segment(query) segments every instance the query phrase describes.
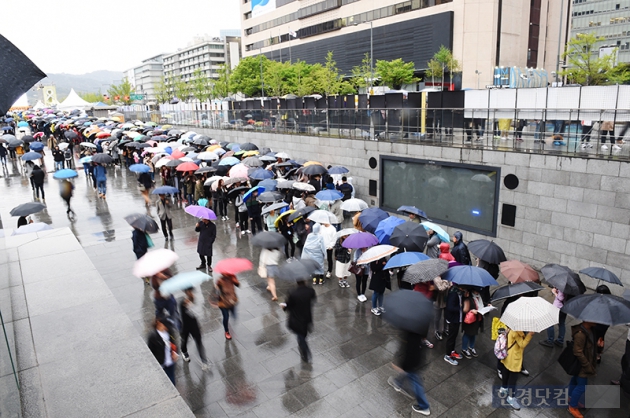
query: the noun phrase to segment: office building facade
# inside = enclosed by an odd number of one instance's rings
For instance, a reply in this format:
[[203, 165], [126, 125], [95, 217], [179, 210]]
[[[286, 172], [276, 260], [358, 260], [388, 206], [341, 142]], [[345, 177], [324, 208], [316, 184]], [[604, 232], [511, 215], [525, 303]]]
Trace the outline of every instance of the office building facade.
[[140, 65], [131, 69], [126, 72], [126, 76], [132, 87], [135, 94], [142, 95], [144, 102], [156, 100], [156, 87], [161, 81], [163, 74], [163, 59], [164, 53], [156, 56], [143, 60]]

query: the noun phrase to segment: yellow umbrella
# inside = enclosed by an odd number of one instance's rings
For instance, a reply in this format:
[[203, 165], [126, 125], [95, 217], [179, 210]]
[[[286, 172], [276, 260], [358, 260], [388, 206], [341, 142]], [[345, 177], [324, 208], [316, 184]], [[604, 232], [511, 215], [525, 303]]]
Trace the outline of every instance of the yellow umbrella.
[[168, 124], [167, 125], [163, 125], [162, 128], [162, 130], [167, 130], [172, 128], [173, 126]]
[[317, 165], [324, 166], [319, 162], [313, 161], [309, 161], [307, 162], [302, 166], [306, 167], [312, 165]]
[[244, 158], [245, 157], [254, 156], [259, 154], [259, 151], [253, 150], [251, 151], [247, 151], [243, 153]]
[[206, 148], [206, 151], [210, 151], [211, 152], [213, 151], [221, 148], [221, 146], [217, 144], [213, 145], [212, 145]]
[[116, 116], [112, 117], [110, 119], [117, 122], [121, 123], [122, 121], [122, 119], [120, 117]]
[[294, 210], [287, 210], [287, 211], [280, 214], [274, 223], [275, 227], [278, 228], [281, 220], [286, 216], [287, 216], [296, 211]]

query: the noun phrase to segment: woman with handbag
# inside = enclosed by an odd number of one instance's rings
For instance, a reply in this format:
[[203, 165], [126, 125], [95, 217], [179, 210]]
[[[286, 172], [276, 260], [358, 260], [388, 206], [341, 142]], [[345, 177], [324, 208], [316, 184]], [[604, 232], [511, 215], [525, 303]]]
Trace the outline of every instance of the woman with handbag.
[[260, 254], [260, 259], [258, 273], [260, 277], [266, 277], [268, 286], [265, 288], [271, 293], [273, 302], [278, 300], [276, 292], [275, 278], [278, 276], [278, 266], [281, 254], [280, 249], [276, 248], [271, 249], [263, 248]]
[[464, 316], [462, 327], [463, 334], [462, 339], [462, 353], [467, 359], [471, 359], [473, 357], [479, 357], [474, 347], [475, 345], [476, 336], [481, 326], [484, 317], [477, 311], [484, 306], [483, 301], [479, 293], [475, 291], [465, 291], [462, 311]]
[[335, 274], [338, 278], [340, 287], [350, 287], [346, 279], [351, 275], [349, 270], [351, 263], [351, 250], [341, 246], [347, 236], [341, 236], [337, 241], [333, 249], [334, 250], [335, 266]]
[[217, 304], [222, 314], [226, 341], [233, 339], [230, 333], [228, 325], [230, 312], [235, 317], [235, 307], [238, 301], [235, 291], [235, 287], [240, 287], [240, 284], [236, 276], [228, 274], [223, 274], [220, 278], [215, 281], [215, 288], [218, 293], [218, 300]]
[[357, 261], [360, 257], [368, 248], [361, 248], [356, 250], [353, 256], [352, 261], [351, 267], [348, 269], [351, 273], [355, 274], [356, 282], [357, 299], [361, 302], [367, 301], [367, 297], [364, 295], [366, 289], [368, 277], [370, 276], [370, 265], [358, 265]]
[[524, 348], [529, 344], [534, 334], [533, 332], [526, 333], [519, 331], [507, 330], [507, 348], [506, 357], [500, 361], [500, 365], [502, 373], [502, 384], [499, 393], [499, 397], [504, 398], [511, 407], [516, 410], [520, 410], [520, 405], [513, 395], [515, 390], [516, 380], [522, 368]]
[[371, 311], [374, 315], [379, 316], [384, 312], [383, 304], [383, 300], [385, 289], [389, 287], [391, 290], [391, 284], [389, 281], [389, 272], [384, 270], [386, 262], [385, 258], [371, 262], [370, 268], [372, 272], [369, 289], [373, 291], [372, 298], [372, 307]]

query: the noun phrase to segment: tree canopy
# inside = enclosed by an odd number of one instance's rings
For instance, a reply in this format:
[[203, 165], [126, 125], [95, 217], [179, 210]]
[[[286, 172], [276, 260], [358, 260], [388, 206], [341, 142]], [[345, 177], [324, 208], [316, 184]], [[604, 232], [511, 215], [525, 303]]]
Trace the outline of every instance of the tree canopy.
[[611, 82], [611, 74], [618, 76], [619, 74], [614, 72], [615, 62], [617, 51], [615, 50], [610, 54], [599, 57], [598, 51], [594, 48], [596, 43], [606, 39], [602, 37], [598, 37], [593, 33], [579, 34], [569, 40], [566, 51], [562, 55], [568, 64], [566, 68], [558, 73], [562, 77], [567, 77], [568, 82], [584, 85], [596, 85], [615, 84], [615, 82]]
[[401, 58], [390, 61], [377, 60], [376, 65], [376, 72], [382, 83], [396, 90], [401, 89], [402, 85], [415, 83], [418, 79], [414, 76], [415, 66], [413, 62], [404, 62]]
[[111, 85], [107, 92], [110, 98], [113, 103], [122, 103], [126, 105], [130, 104], [131, 102], [130, 96], [133, 91], [133, 87], [126, 77], [118, 85], [114, 84]]

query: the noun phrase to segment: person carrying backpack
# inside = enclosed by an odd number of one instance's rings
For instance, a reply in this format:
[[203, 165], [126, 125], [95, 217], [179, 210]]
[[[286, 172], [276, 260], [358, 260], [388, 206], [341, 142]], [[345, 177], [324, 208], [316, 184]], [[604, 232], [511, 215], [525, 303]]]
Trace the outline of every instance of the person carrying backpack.
[[500, 361], [500, 365], [502, 377], [502, 384], [499, 392], [499, 396], [506, 399], [506, 401], [514, 410], [520, 410], [520, 405], [514, 397], [515, 387], [517, 378], [522, 369], [524, 348], [529, 344], [534, 334], [533, 332], [525, 333], [521, 331], [515, 331], [507, 329], [500, 333], [495, 344], [495, 354]]

